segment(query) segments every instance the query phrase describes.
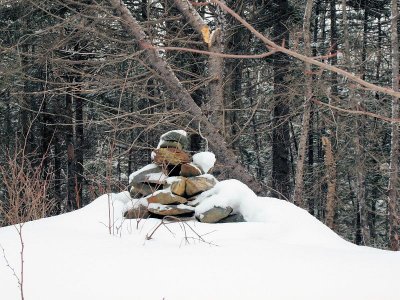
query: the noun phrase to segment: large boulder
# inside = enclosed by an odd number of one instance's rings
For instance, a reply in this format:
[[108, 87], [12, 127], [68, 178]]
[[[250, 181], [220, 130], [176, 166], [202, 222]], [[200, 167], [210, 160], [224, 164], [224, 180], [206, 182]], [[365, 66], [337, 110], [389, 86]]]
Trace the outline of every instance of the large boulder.
[[208, 190], [214, 187], [217, 182], [216, 181], [213, 177], [208, 176], [208, 177], [199, 176], [197, 177], [187, 178], [186, 182], [186, 186], [185, 189], [186, 195], [190, 197], [198, 194]]

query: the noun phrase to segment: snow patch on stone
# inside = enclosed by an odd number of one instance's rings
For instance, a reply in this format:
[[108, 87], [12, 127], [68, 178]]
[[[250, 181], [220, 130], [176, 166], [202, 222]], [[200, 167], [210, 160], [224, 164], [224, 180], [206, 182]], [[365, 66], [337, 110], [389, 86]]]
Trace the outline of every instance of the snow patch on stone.
[[151, 169], [159, 167], [156, 164], [152, 163], [150, 164], [149, 164], [138, 170], [130, 174], [129, 179], [129, 183], [131, 183], [134, 177], [143, 172]]
[[208, 173], [209, 171], [214, 165], [216, 161], [216, 158], [214, 153], [210, 152], [200, 152], [195, 154], [194, 154], [192, 160], [193, 158], [193, 163], [198, 166], [202, 169], [204, 173]]

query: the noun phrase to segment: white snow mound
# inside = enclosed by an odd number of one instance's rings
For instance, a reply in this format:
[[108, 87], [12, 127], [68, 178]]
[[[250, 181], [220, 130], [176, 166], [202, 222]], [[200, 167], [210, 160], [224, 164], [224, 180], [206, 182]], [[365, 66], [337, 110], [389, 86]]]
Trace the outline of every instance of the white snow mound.
[[[138, 200], [130, 198], [128, 192], [103, 195], [84, 208], [71, 213], [27, 223], [23, 226], [24, 254], [24, 294], [26, 299], [54, 300], [87, 299], [105, 300], [158, 299], [190, 300], [216, 299], [333, 300], [342, 299], [357, 300], [398, 300], [398, 271], [400, 267], [400, 254], [366, 247], [359, 247], [346, 242], [305, 211], [287, 202], [272, 198], [259, 198], [243, 184], [235, 180], [221, 181], [203, 197], [196, 211], [215, 205], [228, 205], [242, 213], [249, 222], [224, 224], [205, 224], [193, 221], [160, 225], [160, 219], [126, 220], [122, 218], [123, 212]], [[8, 262], [18, 277], [20, 269], [20, 240], [14, 226], [0, 228], [0, 242]], [[20, 300], [18, 282], [0, 253], [0, 299]], [[177, 283], [171, 278], [186, 278], [186, 284]]]

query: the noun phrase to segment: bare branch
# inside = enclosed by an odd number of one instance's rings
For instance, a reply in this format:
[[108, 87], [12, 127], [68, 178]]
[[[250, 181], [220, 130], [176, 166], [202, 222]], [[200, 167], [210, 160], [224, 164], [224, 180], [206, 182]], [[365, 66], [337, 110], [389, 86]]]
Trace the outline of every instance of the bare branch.
[[280, 46], [273, 42], [258, 31], [246, 21], [226, 5], [218, 0], [210, 0], [219, 6], [237, 20], [257, 37], [267, 45], [268, 49], [277, 51], [281, 52], [305, 62], [315, 65], [323, 69], [331, 71], [341, 75], [353, 81], [370, 90], [378, 92], [400, 98], [400, 92], [394, 90], [390, 88], [384, 87], [379, 86], [368, 82], [346, 71], [331, 65], [318, 61], [317, 60], [301, 54], [281, 46]]

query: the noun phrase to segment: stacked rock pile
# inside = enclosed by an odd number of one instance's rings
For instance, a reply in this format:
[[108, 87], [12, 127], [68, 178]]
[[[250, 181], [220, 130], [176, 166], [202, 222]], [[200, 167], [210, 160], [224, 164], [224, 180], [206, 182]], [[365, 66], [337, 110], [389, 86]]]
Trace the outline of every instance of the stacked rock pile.
[[[187, 133], [181, 130], [174, 130], [163, 134], [157, 147], [152, 153], [152, 163], [144, 167], [130, 175], [130, 182], [129, 189], [131, 197], [136, 199], [140, 199], [140, 204], [129, 210], [125, 214], [125, 218], [137, 218], [173, 216], [180, 217], [190, 217], [194, 215], [195, 206], [194, 201], [200, 194], [214, 187], [217, 181], [210, 173], [215, 163], [215, 156], [210, 152], [202, 152], [194, 154], [192, 158], [186, 151], [188, 143]], [[210, 222], [208, 218], [203, 218], [205, 222]], [[215, 222], [215, 217], [211, 222]]]

